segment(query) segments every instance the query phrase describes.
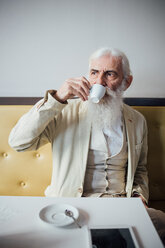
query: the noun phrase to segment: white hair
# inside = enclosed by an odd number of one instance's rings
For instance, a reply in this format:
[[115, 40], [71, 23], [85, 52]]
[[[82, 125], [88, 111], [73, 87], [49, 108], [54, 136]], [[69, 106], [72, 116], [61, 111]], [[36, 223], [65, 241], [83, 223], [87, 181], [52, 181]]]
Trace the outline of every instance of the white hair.
[[123, 52], [118, 49], [114, 48], [110, 48], [109, 47], [105, 48], [101, 48], [94, 52], [89, 58], [89, 67], [91, 62], [94, 59], [101, 57], [105, 55], [112, 55], [114, 57], [118, 57], [122, 58], [122, 66], [124, 77], [126, 80], [131, 74], [131, 72], [128, 58], [127, 57]]

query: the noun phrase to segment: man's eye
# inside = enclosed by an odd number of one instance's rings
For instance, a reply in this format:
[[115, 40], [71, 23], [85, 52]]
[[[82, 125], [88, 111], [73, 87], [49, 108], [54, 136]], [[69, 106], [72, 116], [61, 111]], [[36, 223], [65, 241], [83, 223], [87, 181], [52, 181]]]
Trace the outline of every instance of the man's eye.
[[97, 72], [96, 71], [92, 71], [91, 73], [92, 75], [96, 75]]
[[115, 75], [111, 72], [110, 72], [106, 74], [108, 74], [108, 76], [113, 76]]
[[108, 72], [107, 75], [111, 77], [115, 77], [116, 75], [116, 74], [112, 72]]

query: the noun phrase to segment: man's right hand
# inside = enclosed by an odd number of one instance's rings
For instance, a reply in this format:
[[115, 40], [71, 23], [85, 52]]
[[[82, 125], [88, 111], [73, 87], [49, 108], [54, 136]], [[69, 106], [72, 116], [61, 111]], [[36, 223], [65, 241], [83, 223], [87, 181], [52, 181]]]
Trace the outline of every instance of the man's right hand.
[[80, 98], [84, 101], [88, 100], [89, 92], [91, 86], [88, 80], [84, 77], [79, 77], [81, 78], [73, 78], [67, 79], [58, 91], [56, 92], [55, 97], [58, 101], [63, 102], [67, 101], [69, 99], [74, 98], [72, 97], [77, 96]]

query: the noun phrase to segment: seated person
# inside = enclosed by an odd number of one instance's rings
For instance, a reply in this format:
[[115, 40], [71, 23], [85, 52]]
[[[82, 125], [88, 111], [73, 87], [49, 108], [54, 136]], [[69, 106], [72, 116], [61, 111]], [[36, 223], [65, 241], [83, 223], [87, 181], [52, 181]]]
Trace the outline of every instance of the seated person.
[[[140, 113], [123, 103], [122, 97], [124, 92], [131, 84], [133, 78], [130, 71], [129, 61], [124, 53], [116, 49], [106, 48], [102, 48], [95, 52], [89, 59], [89, 78], [82, 77], [78, 78], [71, 78], [65, 81], [58, 91], [54, 90], [47, 91], [45, 98], [40, 101], [26, 114], [22, 117], [10, 133], [9, 140], [10, 146], [19, 151], [35, 150], [48, 142], [51, 142], [53, 155], [53, 171], [51, 184], [45, 191], [45, 196], [60, 197], [140, 197], [147, 208], [148, 198], [148, 179], [146, 167], [147, 159], [147, 126], [145, 118]], [[153, 220], [162, 239], [165, 232], [165, 217], [163, 212], [148, 208], [148, 212]], [[106, 88], [106, 92], [103, 98], [97, 104], [92, 102], [89, 97], [90, 89], [95, 84], [100, 84]]]

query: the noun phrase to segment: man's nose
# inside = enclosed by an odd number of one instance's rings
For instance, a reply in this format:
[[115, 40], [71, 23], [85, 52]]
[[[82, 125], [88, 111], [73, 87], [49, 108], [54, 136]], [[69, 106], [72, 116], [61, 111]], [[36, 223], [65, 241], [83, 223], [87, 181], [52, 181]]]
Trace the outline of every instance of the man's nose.
[[106, 86], [106, 82], [105, 78], [103, 74], [102, 74], [100, 75], [99, 75], [96, 81], [96, 83], [101, 85]]

